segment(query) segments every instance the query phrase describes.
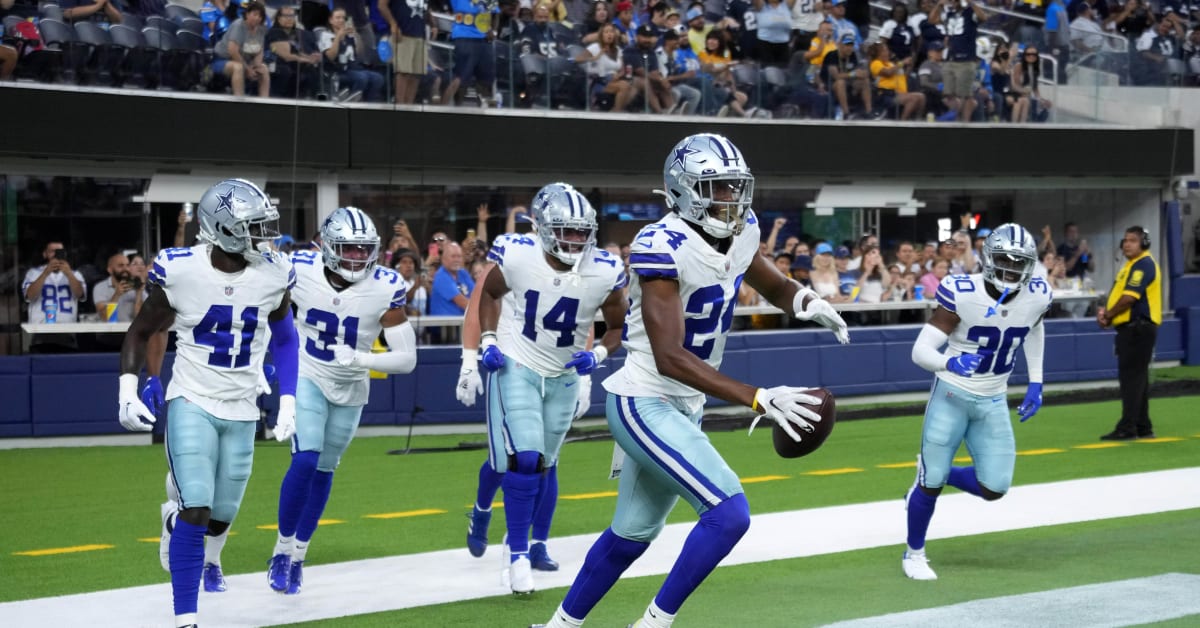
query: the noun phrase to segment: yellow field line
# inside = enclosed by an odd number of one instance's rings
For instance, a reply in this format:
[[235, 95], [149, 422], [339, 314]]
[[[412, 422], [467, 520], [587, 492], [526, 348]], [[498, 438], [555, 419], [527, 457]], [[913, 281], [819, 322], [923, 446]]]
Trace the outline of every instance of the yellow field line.
[[876, 465], [877, 468], [888, 469], [895, 469], [916, 468], [916, 463], [914, 460], [913, 462], [893, 463], [880, 464]]
[[740, 478], [740, 482], [743, 484], [748, 484], [766, 482], [790, 479], [790, 476], [778, 475], [767, 475], [765, 476], [761, 476], [745, 478]]
[[[317, 525], [330, 525], [346, 523], [346, 520], [328, 519], [320, 519]], [[265, 524], [256, 526], [257, 529], [266, 530], [278, 530], [278, 524]]]
[[1061, 453], [1065, 453], [1067, 450], [1056, 448], [1047, 448], [1043, 449], [1034, 449], [1015, 452], [1019, 455], [1025, 455], [1029, 456]]
[[1126, 446], [1122, 443], [1114, 442], [1106, 442], [1104, 443], [1095, 443], [1073, 446], [1077, 449], [1100, 449], [1121, 447]]
[[1134, 442], [1143, 443], [1158, 443], [1175, 442], [1185, 440], [1180, 437], [1158, 437], [1156, 438], [1140, 438]]
[[388, 513], [362, 515], [364, 518], [379, 519], [389, 519], [413, 517], [440, 514], [444, 514], [448, 511], [440, 509], [421, 509], [417, 510]]
[[804, 472], [801, 475], [820, 476], [825, 476], [863, 472], [865, 469], [857, 468], [841, 468], [839, 469], [833, 469]]
[[111, 549], [116, 546], [109, 544], [90, 544], [85, 545], [57, 548], [51, 548], [45, 549], [14, 552], [13, 555], [26, 556], [43, 556], [82, 552]]
[[567, 495], [560, 495], [558, 499], [577, 500], [592, 499], [613, 497], [617, 496], [617, 491], [602, 491], [604, 492], [599, 492]]

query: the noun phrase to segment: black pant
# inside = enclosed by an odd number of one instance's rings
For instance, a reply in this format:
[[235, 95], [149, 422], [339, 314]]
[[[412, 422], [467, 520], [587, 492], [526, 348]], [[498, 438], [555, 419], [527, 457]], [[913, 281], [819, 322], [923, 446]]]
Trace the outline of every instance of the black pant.
[[1122, 416], [1116, 427], [1116, 431], [1145, 436], [1153, 431], [1149, 414], [1149, 369], [1156, 341], [1158, 326], [1147, 321], [1139, 321], [1119, 326], [1116, 330], [1115, 348], [1118, 361], [1118, 374], [1122, 406]]

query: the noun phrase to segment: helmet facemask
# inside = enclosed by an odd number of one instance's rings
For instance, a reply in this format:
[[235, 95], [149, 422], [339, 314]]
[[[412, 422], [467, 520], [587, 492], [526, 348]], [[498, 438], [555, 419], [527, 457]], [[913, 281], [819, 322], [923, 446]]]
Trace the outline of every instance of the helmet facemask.
[[326, 267], [347, 281], [353, 283], [366, 278], [373, 270], [376, 264], [380, 247], [380, 239], [368, 215], [355, 208], [346, 207], [338, 209], [326, 219], [321, 228], [321, 249]]
[[533, 215], [543, 250], [549, 255], [566, 264], [574, 266], [595, 246], [598, 227], [595, 211], [585, 197], [569, 185], [561, 183], [546, 185], [534, 198]]
[[[753, 195], [754, 179], [750, 174], [735, 176], [724, 176], [712, 178], [700, 178], [691, 185], [693, 192], [692, 211], [683, 217], [696, 224], [708, 234], [719, 239], [740, 234], [744, 228], [747, 214], [751, 206]], [[686, 173], [680, 175], [681, 180], [690, 177]]]
[[981, 252], [984, 279], [1000, 291], [1016, 291], [1024, 287], [1031, 279], [1037, 262], [1036, 255], [1036, 248], [1029, 233], [1018, 226], [1001, 225], [987, 236]]

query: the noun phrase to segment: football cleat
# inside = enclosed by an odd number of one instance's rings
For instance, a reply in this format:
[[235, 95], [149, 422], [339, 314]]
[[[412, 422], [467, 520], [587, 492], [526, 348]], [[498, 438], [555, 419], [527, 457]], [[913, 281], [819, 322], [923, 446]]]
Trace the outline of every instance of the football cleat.
[[211, 593], [225, 592], [227, 589], [225, 580], [220, 566], [212, 563], [206, 563], [203, 568], [202, 579], [204, 591]]
[[557, 571], [559, 568], [559, 564], [548, 556], [548, 554], [545, 543], [537, 542], [530, 545], [529, 558], [533, 569], [541, 571]]
[[292, 565], [291, 557], [287, 554], [275, 554], [268, 562], [269, 566], [268, 575], [268, 582], [271, 589], [277, 592], [286, 592], [289, 588], [289, 578]]
[[160, 506], [160, 511], [162, 524], [160, 536], [160, 544], [159, 551], [160, 563], [164, 571], [170, 572], [169, 555], [170, 542], [178, 510], [178, 503], [169, 500]]
[[918, 580], [937, 580], [937, 575], [929, 566], [929, 562], [924, 552], [914, 554], [906, 550], [902, 560], [902, 567], [907, 577]]
[[467, 515], [470, 521], [468, 528], [467, 541], [467, 547], [472, 556], [477, 557], [483, 556], [486, 551], [488, 544], [488, 531], [492, 512], [479, 510], [477, 506], [473, 504], [471, 513]]
[[300, 593], [303, 579], [302, 568], [304, 561], [293, 561], [291, 566], [286, 593], [288, 595], [294, 595]]
[[511, 561], [508, 568], [510, 586], [514, 595], [528, 595], [533, 593], [535, 589], [532, 573], [532, 567], [528, 556], [520, 555]]

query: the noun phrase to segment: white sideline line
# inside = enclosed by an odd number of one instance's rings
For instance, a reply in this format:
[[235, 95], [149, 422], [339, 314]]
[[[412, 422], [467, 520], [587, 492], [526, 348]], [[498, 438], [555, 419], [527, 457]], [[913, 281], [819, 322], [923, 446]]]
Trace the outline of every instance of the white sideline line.
[[[200, 625], [236, 628], [273, 625], [362, 614], [503, 595], [508, 592], [500, 585], [499, 548], [495, 545], [483, 559], [471, 558], [464, 548], [316, 566], [305, 568], [305, 589], [299, 596], [281, 596], [268, 589], [264, 572], [227, 577], [229, 592], [200, 595]], [[1173, 511], [1200, 507], [1200, 467], [1015, 487], [1003, 501], [990, 504], [959, 492], [939, 498], [938, 515], [930, 529], [930, 540], [1002, 531]], [[906, 526], [900, 494], [893, 500], [753, 516], [751, 529], [722, 565], [743, 564], [895, 545], [896, 562], [883, 577], [903, 577], [898, 563]], [[0, 626], [13, 627], [85, 625], [98, 627], [167, 626], [172, 620], [170, 584], [163, 584], [11, 602], [0, 604]], [[552, 552], [562, 566], [558, 572], [534, 574], [539, 589], [566, 587], [572, 582], [596, 534], [552, 539]], [[641, 559], [626, 572], [625, 578], [667, 573], [693, 524], [670, 524]], [[265, 566], [269, 544], [259, 548], [239, 548], [235, 551], [262, 551]], [[824, 530], [822, 535], [796, 535], [797, 529]], [[452, 534], [463, 536], [466, 525]]]

